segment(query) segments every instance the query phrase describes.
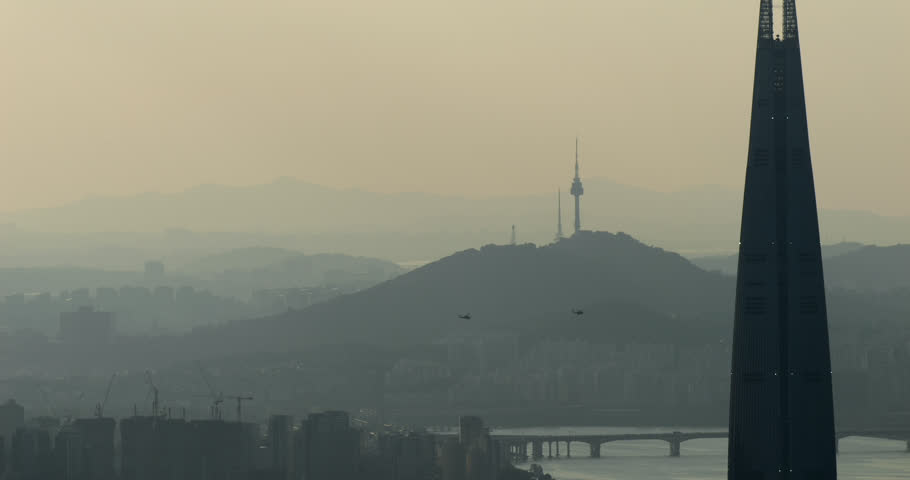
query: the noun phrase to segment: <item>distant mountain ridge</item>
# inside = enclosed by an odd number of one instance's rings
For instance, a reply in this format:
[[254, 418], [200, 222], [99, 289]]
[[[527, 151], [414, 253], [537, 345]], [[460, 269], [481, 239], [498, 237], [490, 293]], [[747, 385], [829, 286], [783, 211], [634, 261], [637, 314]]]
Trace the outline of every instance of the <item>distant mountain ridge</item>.
[[[709, 271], [717, 271], [729, 275], [736, 275], [738, 260], [738, 254], [732, 254], [728, 255], [722, 255], [698, 257], [693, 257], [689, 259], [699, 267]], [[866, 246], [860, 243], [854, 242], [842, 242], [832, 245], [823, 245], [822, 250], [823, 258], [826, 260], [860, 249]]]
[[[823, 247], [825, 278], [827, 287], [865, 292], [888, 292], [898, 290], [910, 290], [910, 245], [872, 246], [855, 243], [842, 243]], [[736, 275], [738, 256], [723, 256], [692, 258], [692, 262], [702, 268], [711, 271], [716, 271], [729, 275]]]
[[831, 285], [842, 288], [868, 292], [879, 292], [902, 291], [906, 294], [910, 289], [910, 245], [896, 245], [887, 247], [869, 246], [854, 250], [826, 261], [824, 265], [826, 277]]
[[94, 289], [101, 287], [143, 286], [153, 288], [163, 284], [174, 287], [187, 286], [208, 290], [216, 294], [247, 300], [254, 291], [268, 289], [301, 288], [324, 286], [340, 287], [348, 291], [375, 285], [402, 273], [404, 269], [393, 263], [377, 259], [336, 254], [324, 254], [306, 255], [299, 251], [268, 247], [247, 247], [194, 258], [175, 268], [167, 265], [165, 277], [157, 279], [145, 279], [140, 264], [131, 270], [110, 270], [95, 268], [61, 267], [0, 268], [0, 296], [24, 293], [52, 293], [80, 288]]
[[[272, 183], [245, 187], [206, 185], [171, 194], [148, 194], [119, 198], [92, 198], [55, 208], [0, 214], [0, 224], [15, 225], [0, 231], [0, 240], [18, 252], [30, 248], [24, 234], [31, 232], [75, 232], [85, 237], [94, 232], [138, 232], [155, 240], [144, 250], [150, 253], [174, 245], [182, 245], [182, 236], [159, 234], [164, 231], [256, 233], [257, 244], [316, 252], [362, 255], [399, 261], [432, 260], [457, 251], [492, 243], [507, 243], [511, 224], [517, 226], [519, 242], [549, 243], [556, 231], [556, 203], [553, 193], [508, 197], [466, 198], [418, 193], [386, 194], [324, 187], [284, 177]], [[739, 229], [741, 192], [713, 185], [665, 193], [620, 184], [601, 178], [585, 179], [585, 195], [582, 199], [582, 223], [588, 229], [631, 232], [644, 241], [691, 256], [700, 256], [735, 252]], [[892, 244], [910, 241], [910, 218], [886, 217], [869, 213], [821, 210], [820, 215], [824, 243], [833, 243], [845, 239], [868, 244]], [[233, 240], [222, 234], [222, 240], [235, 242], [221, 246], [232, 248], [252, 246], [239, 235]], [[92, 239], [93, 244], [116, 241], [118, 236], [105, 234]], [[571, 219], [571, 205], [566, 194], [563, 219]], [[50, 245], [63, 244], [59, 236], [43, 242]], [[121, 245], [133, 247], [136, 242]]]
[[274, 247], [244, 247], [207, 255], [188, 262], [180, 267], [181, 271], [199, 273], [222, 273], [226, 271], [239, 270], [243, 271], [261, 268], [279, 263], [304, 254], [300, 251]]
[[242, 298], [258, 290], [324, 286], [339, 287], [349, 290], [370, 287], [401, 274], [405, 270], [392, 262], [372, 258], [335, 254], [319, 254], [309, 255], [293, 250], [264, 247], [251, 247], [231, 250], [203, 257], [182, 267], [180, 272], [186, 275], [193, 275], [225, 294]]
[[[578, 338], [579, 334], [610, 342], [641, 341], [667, 341], [677, 336], [680, 342], [723, 341], [731, 335], [735, 281], [732, 276], [703, 270], [680, 255], [644, 243], [624, 233], [583, 232], [549, 245], [488, 246], [462, 251], [403, 274], [378, 286], [303, 309], [272, 317], [247, 320], [195, 331], [183, 340], [213, 354], [285, 351], [326, 344], [413, 345], [432, 343], [451, 336], [508, 333], [555, 338]], [[877, 328], [883, 322], [902, 322], [910, 308], [905, 295], [880, 295], [846, 291], [834, 285], [828, 298], [830, 325], [837, 336]], [[838, 265], [833, 260], [880, 253], [880, 249], [842, 245], [828, 251], [842, 253], [829, 261], [831, 274], [838, 275]], [[910, 263], [910, 247], [901, 247]], [[585, 315], [577, 317], [571, 309], [582, 309]], [[457, 317], [470, 312], [470, 321]], [[901, 263], [891, 270], [900, 275]]]
[[[117, 352], [115, 357], [99, 359], [104, 365], [130, 357], [132, 364], [147, 368], [205, 359], [212, 360], [305, 351], [315, 347], [334, 348], [340, 346], [354, 356], [363, 348], [390, 351], [504, 334], [516, 337], [520, 344], [544, 340], [579, 340], [621, 346], [628, 343], [701, 345], [731, 340], [735, 278], [724, 274], [702, 270], [678, 254], [648, 245], [624, 233], [583, 232], [551, 245], [486, 246], [479, 249], [464, 250], [369, 288], [300, 309], [291, 309], [277, 315], [200, 327], [185, 335], [140, 339], [126, 352]], [[910, 334], [910, 291], [876, 292], [831, 288], [827, 299], [832, 345], [848, 345], [859, 337], [873, 341], [886, 335]], [[463, 313], [471, 313], [470, 321], [458, 317]], [[582, 316], [574, 315], [573, 308], [585, 311]], [[900, 275], [900, 264], [892, 270]]]

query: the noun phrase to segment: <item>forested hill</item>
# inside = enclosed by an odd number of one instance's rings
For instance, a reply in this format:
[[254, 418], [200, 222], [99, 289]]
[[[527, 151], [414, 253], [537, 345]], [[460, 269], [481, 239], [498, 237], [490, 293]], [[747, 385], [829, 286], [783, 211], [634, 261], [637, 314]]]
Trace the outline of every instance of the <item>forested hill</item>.
[[[637, 311], [674, 318], [731, 318], [734, 285], [730, 278], [700, 269], [679, 255], [646, 245], [623, 233], [583, 232], [551, 245], [488, 246], [457, 253], [369, 289], [300, 311], [292, 311], [280, 316], [239, 322], [195, 332], [192, 339], [213, 349], [273, 351], [325, 343], [372, 343], [385, 344], [424, 343], [464, 331], [519, 329], [527, 322], [547, 313], [618, 301], [648, 307]], [[458, 314], [472, 315], [471, 320], [459, 319]]]

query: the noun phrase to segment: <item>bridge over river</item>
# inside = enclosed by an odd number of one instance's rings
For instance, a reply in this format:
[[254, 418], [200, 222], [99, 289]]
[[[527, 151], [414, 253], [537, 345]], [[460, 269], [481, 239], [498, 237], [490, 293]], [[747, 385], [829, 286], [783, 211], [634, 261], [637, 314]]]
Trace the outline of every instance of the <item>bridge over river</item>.
[[[573, 443], [583, 443], [589, 445], [591, 458], [600, 458], [602, 446], [611, 442], [653, 440], [664, 441], [669, 444], [669, 456], [678, 458], [681, 454], [682, 443], [690, 440], [728, 438], [728, 433], [723, 431], [687, 432], [674, 431], [661, 433], [609, 434], [576, 434], [540, 435], [492, 434], [493, 438], [506, 448], [514, 460], [520, 461], [561, 458], [561, 445], [565, 446], [565, 458], [571, 458], [571, 448]], [[906, 442], [906, 449], [910, 453], [910, 429], [904, 430], [845, 430], [837, 432], [835, 442], [839, 444], [840, 439], [850, 437], [863, 437], [896, 440]]]

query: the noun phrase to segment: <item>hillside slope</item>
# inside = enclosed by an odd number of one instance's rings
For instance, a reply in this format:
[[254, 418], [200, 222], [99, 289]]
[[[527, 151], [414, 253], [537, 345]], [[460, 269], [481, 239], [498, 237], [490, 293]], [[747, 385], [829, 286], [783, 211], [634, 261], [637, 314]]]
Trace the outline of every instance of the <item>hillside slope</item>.
[[853, 290], [885, 292], [893, 290], [910, 289], [910, 245], [896, 245], [887, 247], [869, 246], [855, 250], [831, 259], [825, 262], [825, 272], [829, 285]]
[[[522, 329], [524, 323], [545, 313], [613, 301], [644, 305], [652, 312], [672, 317], [729, 317], [732, 307], [733, 283], [729, 278], [701, 270], [679, 255], [646, 245], [627, 235], [602, 232], [583, 232], [569, 239], [550, 245], [487, 246], [480, 249], [463, 251], [415, 270], [372, 288], [300, 311], [293, 311], [277, 317], [240, 322], [195, 332], [195, 338], [213, 348], [269, 351], [319, 343], [380, 343], [395, 344], [433, 341], [455, 332]], [[460, 320], [456, 315], [470, 312], [472, 320]]]

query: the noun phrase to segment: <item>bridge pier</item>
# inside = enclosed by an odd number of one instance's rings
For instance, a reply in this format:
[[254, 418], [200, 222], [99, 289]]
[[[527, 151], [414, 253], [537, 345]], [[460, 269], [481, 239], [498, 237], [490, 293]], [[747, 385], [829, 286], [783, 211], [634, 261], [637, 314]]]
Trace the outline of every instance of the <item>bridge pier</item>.
[[566, 459], [571, 458], [571, 441], [567, 441], [566, 450]]
[[677, 440], [673, 440], [669, 442], [670, 446], [670, 450], [669, 457], [680, 457], [681, 453], [681, 443]]
[[680, 457], [681, 453], [681, 446], [682, 440], [680, 432], [673, 432], [672, 436], [668, 441], [670, 449], [669, 456], [672, 457]]
[[906, 452], [910, 453], [910, 441], [909, 439], [906, 443]]
[[601, 458], [601, 445], [598, 441], [597, 443], [590, 443], [590, 457], [593, 458]]
[[536, 440], [532, 442], [532, 460], [541, 460], [543, 457], [543, 441]]
[[557, 459], [560, 458], [560, 451], [559, 449], [560, 443], [558, 440], [555, 442], [556, 446], [556, 457]]
[[547, 447], [548, 453], [548, 459], [552, 459], [553, 457], [552, 451], [553, 449], [552, 441], [549, 441], [547, 442], [548, 448]]

